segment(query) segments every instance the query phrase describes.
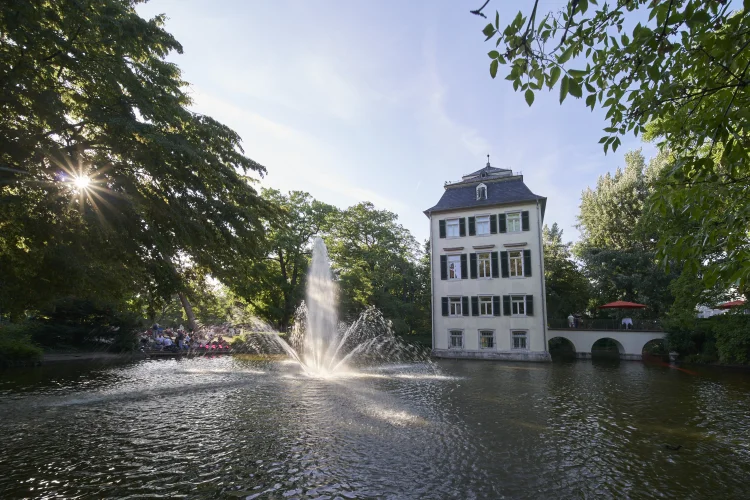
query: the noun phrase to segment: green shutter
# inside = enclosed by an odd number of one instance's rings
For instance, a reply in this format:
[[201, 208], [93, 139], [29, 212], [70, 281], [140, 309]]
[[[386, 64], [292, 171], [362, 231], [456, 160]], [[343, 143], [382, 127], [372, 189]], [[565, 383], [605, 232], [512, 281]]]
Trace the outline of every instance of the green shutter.
[[447, 280], [447, 256], [445, 255], [441, 255], [440, 258], [440, 268], [441, 280]]
[[501, 275], [504, 279], [505, 278], [509, 277], [509, 267], [508, 252], [506, 251], [502, 251], [501, 253], [500, 251]]
[[497, 251], [493, 251], [492, 253], [491, 251], [491, 274], [492, 278], [498, 278], [499, 276], [499, 268], [498, 253]]
[[478, 296], [472, 296], [471, 299], [471, 315], [474, 316], [479, 316], [479, 305]]
[[470, 269], [470, 275], [471, 279], [477, 279], [477, 254], [475, 253], [470, 253], [469, 255]]
[[524, 231], [528, 231], [530, 230], [529, 221], [529, 211], [522, 211], [521, 215], [522, 217], [522, 230]]
[[489, 218], [490, 220], [490, 233], [492, 234], [496, 234], [497, 232], [497, 215], [495, 214], [491, 214]]
[[496, 316], [500, 316], [501, 314], [500, 301], [500, 296], [493, 296], [492, 299], [493, 315]]
[[441, 298], [442, 306], [442, 316], [448, 316], [449, 314], [449, 301], [448, 297], [443, 297]]
[[461, 279], [468, 279], [469, 273], [467, 272], [468, 268], [467, 263], [467, 255], [465, 254], [461, 254], [460, 256], [461, 270]]
[[529, 316], [533, 316], [534, 314], [533, 299], [533, 295], [526, 295], [526, 315]]
[[465, 237], [466, 235], [466, 227], [465, 218], [462, 217], [458, 219], [459, 221], [459, 236], [461, 237]]
[[510, 316], [511, 314], [511, 297], [508, 295], [503, 295], [503, 315], [506, 316]]
[[461, 301], [462, 299], [462, 315], [465, 316], [469, 316], [469, 297], [467, 296], [462, 296]]
[[524, 251], [523, 249], [524, 269], [524, 276], [528, 277], [532, 276], [531, 253], [530, 249], [525, 249]]
[[446, 238], [446, 224], [445, 220], [439, 220], [439, 238]]
[[506, 214], [502, 213], [498, 214], [498, 218], [499, 230], [500, 233], [506, 233], [507, 231]]
[[476, 232], [475, 225], [475, 217], [468, 217], [469, 235], [470, 236], [475, 236]]

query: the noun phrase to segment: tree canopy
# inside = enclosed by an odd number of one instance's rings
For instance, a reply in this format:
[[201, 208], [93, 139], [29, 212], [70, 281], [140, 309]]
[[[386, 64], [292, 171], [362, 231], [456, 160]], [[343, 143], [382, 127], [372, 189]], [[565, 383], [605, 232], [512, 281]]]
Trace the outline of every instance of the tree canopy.
[[[692, 230], [686, 233], [666, 232], [659, 235], [660, 255], [682, 260], [695, 267], [707, 266], [706, 278], [728, 285], [738, 283], [745, 291], [750, 281], [750, 247], [748, 233], [750, 214], [746, 201], [750, 188], [750, 92], [750, 22], [749, 1], [739, 2], [690, 0], [597, 2], [593, 0], [569, 0], [560, 12], [541, 12], [538, 0], [526, 13], [520, 11], [512, 21], [501, 22], [498, 12], [482, 30], [487, 40], [495, 40], [495, 49], [489, 51], [491, 77], [496, 78], [500, 65], [507, 66], [507, 78], [531, 106], [535, 93], [546, 87], [559, 89], [560, 103], [569, 96], [584, 99], [586, 107], [606, 109], [605, 135], [599, 140], [605, 151], [617, 149], [624, 134], [645, 134], [649, 140], [656, 140], [663, 153], [671, 155], [670, 169], [662, 175], [660, 186], [648, 203], [649, 208], [667, 216], [676, 211], [688, 216]], [[486, 17], [487, 0], [474, 14]], [[715, 191], [722, 194], [722, 203], [715, 203]]]
[[166, 296], [185, 287], [175, 263], [186, 259], [220, 279], [232, 275], [238, 262], [261, 256], [265, 221], [274, 216], [273, 207], [259, 196], [249, 175], [263, 175], [265, 168], [244, 155], [238, 134], [219, 122], [188, 110], [191, 103], [178, 67], [164, 58], [171, 52], [182, 52], [180, 44], [163, 28], [164, 15], [146, 21], [135, 12], [135, 0], [58, 1], [48, 2], [10, 1], [0, 5], [0, 267], [6, 270], [0, 295], [0, 308], [16, 313], [68, 293], [72, 286], [94, 295], [113, 290], [134, 292], [146, 286]]
[[579, 269], [573, 259], [570, 242], [563, 243], [563, 232], [558, 226], [556, 222], [549, 228], [546, 224], [543, 228], [544, 258], [544, 269], [548, 318], [559, 320], [566, 318], [569, 314], [583, 312], [588, 306], [590, 292], [588, 281]]

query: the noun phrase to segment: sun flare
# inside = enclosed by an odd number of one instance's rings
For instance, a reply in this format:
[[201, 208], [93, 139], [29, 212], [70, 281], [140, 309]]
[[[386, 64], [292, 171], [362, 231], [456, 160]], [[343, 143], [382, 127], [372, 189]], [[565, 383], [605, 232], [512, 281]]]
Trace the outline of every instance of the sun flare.
[[84, 175], [80, 175], [82, 176], [76, 176], [73, 181], [73, 183], [77, 188], [81, 189], [85, 189], [89, 186], [91, 181], [89, 177]]

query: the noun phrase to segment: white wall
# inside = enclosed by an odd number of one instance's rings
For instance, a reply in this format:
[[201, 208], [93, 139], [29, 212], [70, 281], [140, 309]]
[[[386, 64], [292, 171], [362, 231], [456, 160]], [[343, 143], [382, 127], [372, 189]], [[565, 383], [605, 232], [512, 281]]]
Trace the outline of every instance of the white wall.
[[[479, 329], [495, 330], [495, 351], [511, 351], [511, 329], [528, 330], [529, 351], [547, 351], [544, 335], [546, 308], [542, 283], [543, 271], [540, 264], [541, 246], [540, 208], [535, 201], [528, 203], [501, 206], [490, 208], [482, 207], [432, 214], [431, 220], [433, 308], [433, 336], [435, 349], [449, 349], [448, 329], [464, 329], [464, 351], [479, 350]], [[440, 279], [440, 255], [458, 253], [467, 254], [467, 269], [462, 271], [468, 274], [469, 254], [484, 251], [531, 250], [532, 276], [519, 278], [467, 279], [453, 281]], [[447, 296], [475, 296], [484, 294], [501, 296], [515, 294], [534, 295], [534, 315], [530, 317], [514, 317], [506, 316], [482, 317], [466, 316], [455, 318], [442, 316], [441, 298]], [[458, 217], [477, 216], [524, 210], [529, 211], [529, 230], [515, 233], [501, 233], [479, 236], [468, 236], [468, 218], [466, 222], [466, 236], [455, 238], [439, 238], [439, 220]], [[525, 243], [523, 247], [506, 248], [503, 244]], [[483, 250], [474, 249], [473, 246], [494, 245], [494, 248]], [[444, 248], [464, 247], [457, 251], [445, 251]]]

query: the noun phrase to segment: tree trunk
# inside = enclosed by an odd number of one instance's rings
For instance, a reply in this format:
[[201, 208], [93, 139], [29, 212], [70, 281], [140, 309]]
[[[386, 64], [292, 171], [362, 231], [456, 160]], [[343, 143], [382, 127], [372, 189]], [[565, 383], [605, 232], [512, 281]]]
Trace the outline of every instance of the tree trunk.
[[178, 295], [186, 315], [188, 320], [188, 329], [194, 331], [197, 329], [197, 325], [194, 313], [191, 305], [187, 297], [183, 292], [179, 292]]

